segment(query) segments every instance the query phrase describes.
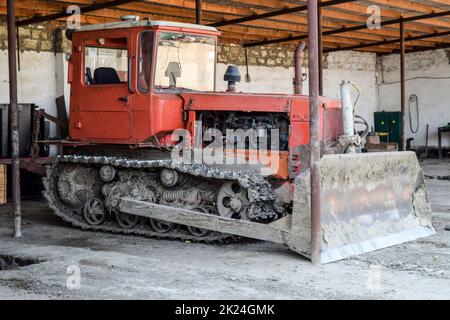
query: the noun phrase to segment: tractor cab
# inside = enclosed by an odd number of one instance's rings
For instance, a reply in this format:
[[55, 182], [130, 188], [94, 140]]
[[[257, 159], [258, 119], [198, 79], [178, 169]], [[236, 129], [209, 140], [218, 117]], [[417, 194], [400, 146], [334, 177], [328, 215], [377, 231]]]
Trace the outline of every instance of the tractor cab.
[[69, 65], [68, 79], [71, 86], [70, 111], [70, 134], [72, 140], [107, 143], [139, 143], [156, 134], [182, 127], [181, 100], [172, 98], [184, 92], [204, 92], [215, 91], [216, 45], [218, 32], [215, 28], [183, 23], [140, 20], [135, 18], [119, 22], [86, 26], [67, 34], [72, 41], [72, 53]]

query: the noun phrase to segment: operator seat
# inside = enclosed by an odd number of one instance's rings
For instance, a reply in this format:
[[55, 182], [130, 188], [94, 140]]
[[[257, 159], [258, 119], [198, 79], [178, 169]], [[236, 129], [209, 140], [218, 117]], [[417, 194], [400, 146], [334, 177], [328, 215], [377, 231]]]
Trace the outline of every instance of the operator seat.
[[117, 72], [114, 68], [108, 67], [100, 67], [94, 70], [94, 80], [95, 84], [117, 84], [121, 83], [120, 79]]

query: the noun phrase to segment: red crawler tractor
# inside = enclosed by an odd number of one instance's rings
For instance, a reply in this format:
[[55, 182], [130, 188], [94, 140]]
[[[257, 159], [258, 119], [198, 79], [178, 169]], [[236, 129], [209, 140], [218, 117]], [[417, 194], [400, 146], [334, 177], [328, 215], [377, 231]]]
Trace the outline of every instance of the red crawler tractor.
[[[181, 23], [150, 21], [123, 21], [115, 23], [85, 26], [68, 34], [73, 43], [68, 73], [70, 88], [70, 139], [57, 142], [63, 146], [63, 154], [48, 168], [44, 181], [46, 199], [59, 217], [83, 229], [196, 241], [219, 242], [245, 237], [283, 243], [303, 255], [310, 256], [309, 161], [309, 103], [307, 95], [248, 94], [236, 92], [235, 85], [239, 78], [235, 68], [229, 68], [224, 79], [229, 82], [229, 91], [215, 92], [217, 30], [210, 27]], [[323, 159], [320, 164], [321, 176], [321, 262], [329, 262], [432, 234], [430, 207], [427, 200], [422, 172], [413, 153], [346, 154], [350, 144], [358, 140], [344, 136], [343, 115], [340, 101], [321, 97], [320, 120]], [[253, 146], [252, 139], [267, 138], [264, 148]], [[220, 161], [206, 161], [205, 151]]]

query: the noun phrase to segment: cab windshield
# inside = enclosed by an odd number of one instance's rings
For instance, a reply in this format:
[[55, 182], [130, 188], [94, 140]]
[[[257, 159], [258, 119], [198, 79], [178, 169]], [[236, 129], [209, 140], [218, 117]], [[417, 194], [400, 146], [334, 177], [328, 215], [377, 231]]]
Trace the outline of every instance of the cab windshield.
[[155, 68], [155, 91], [180, 91], [184, 90], [193, 91], [214, 91], [215, 63], [215, 39], [209, 36], [191, 35], [190, 34], [165, 32], [159, 34]]

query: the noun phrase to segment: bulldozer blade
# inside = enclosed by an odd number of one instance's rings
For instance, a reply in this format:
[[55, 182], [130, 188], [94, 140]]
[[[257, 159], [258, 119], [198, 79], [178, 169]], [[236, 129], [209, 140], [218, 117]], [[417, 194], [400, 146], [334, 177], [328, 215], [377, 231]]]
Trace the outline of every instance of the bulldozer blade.
[[[325, 155], [320, 162], [320, 214], [320, 263], [326, 263], [392, 246], [434, 234], [431, 218], [432, 211], [428, 199], [423, 173], [415, 154], [411, 152], [398, 152], [394, 153], [385, 153], [333, 155]], [[288, 244], [291, 249], [309, 258], [311, 257], [311, 233], [310, 186], [309, 171], [297, 177], [295, 184], [294, 202], [291, 231]]]

